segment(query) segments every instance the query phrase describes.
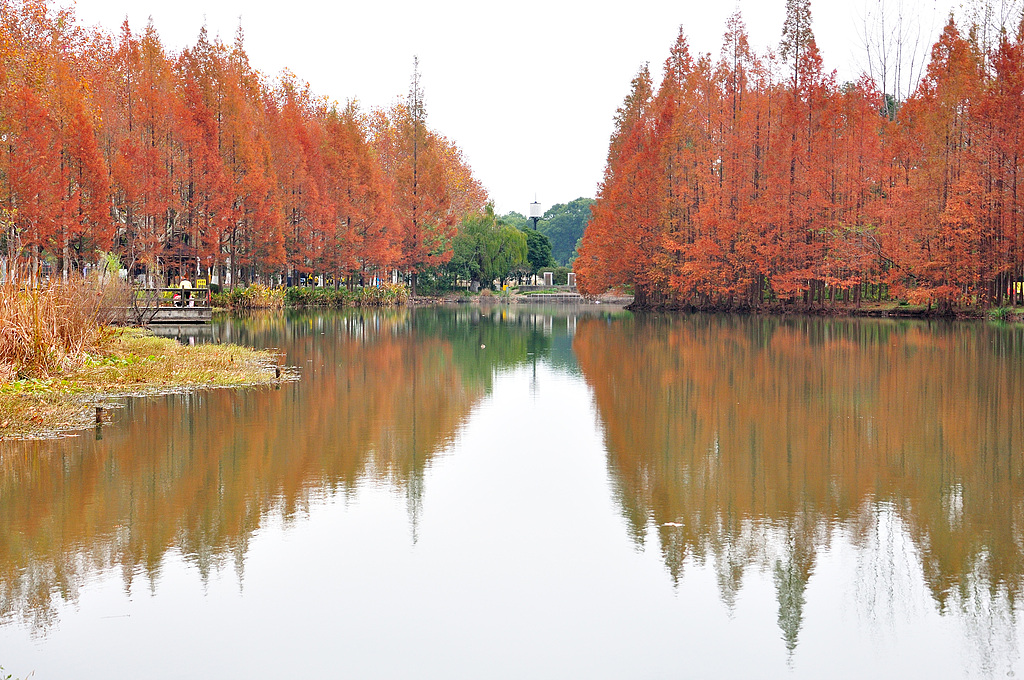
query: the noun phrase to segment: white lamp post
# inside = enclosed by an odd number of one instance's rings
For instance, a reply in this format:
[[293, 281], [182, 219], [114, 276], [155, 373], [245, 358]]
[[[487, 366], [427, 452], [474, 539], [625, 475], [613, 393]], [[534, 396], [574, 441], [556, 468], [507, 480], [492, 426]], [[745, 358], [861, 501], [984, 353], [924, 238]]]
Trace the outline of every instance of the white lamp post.
[[535, 201], [530, 204], [529, 218], [533, 221], [535, 230], [537, 229], [537, 225], [539, 221], [543, 216], [541, 205], [535, 198]]

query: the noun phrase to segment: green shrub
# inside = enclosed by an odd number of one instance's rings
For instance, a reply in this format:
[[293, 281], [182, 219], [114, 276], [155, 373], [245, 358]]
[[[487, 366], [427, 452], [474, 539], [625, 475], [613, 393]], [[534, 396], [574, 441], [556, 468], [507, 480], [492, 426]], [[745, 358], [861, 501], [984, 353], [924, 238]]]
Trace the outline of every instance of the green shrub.
[[341, 307], [351, 304], [357, 295], [344, 288], [336, 289], [329, 287], [314, 288], [310, 287], [293, 287], [285, 290], [285, 304], [291, 307]]
[[1011, 313], [1011, 309], [1007, 307], [997, 307], [989, 310], [989, 318], [993, 320], [1004, 321], [1009, 317]]
[[313, 289], [304, 287], [291, 287], [286, 289], [285, 294], [285, 304], [292, 307], [307, 306], [311, 304]]

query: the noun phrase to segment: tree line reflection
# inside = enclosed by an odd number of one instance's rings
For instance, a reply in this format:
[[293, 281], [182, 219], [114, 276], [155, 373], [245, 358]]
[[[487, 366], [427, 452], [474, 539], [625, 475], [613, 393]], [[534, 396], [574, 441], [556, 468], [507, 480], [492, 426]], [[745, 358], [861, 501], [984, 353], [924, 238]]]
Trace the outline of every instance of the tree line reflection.
[[129, 402], [101, 432], [55, 442], [4, 443], [0, 448], [0, 622], [23, 617], [40, 633], [48, 630], [63, 602], [76, 600], [79, 589], [101, 570], [120, 569], [125, 586], [157, 579], [169, 553], [180, 553], [206, 580], [215, 570], [235, 568], [242, 579], [249, 542], [270, 515], [290, 520], [324, 498], [356, 495], [367, 485], [391, 488], [405, 495], [414, 541], [428, 469], [450, 446], [499, 373], [543, 362], [586, 379], [603, 425], [608, 466], [619, 507], [636, 544], [655, 543], [673, 580], [681, 580], [689, 563], [710, 564], [716, 572], [722, 600], [732, 608], [750, 571], [764, 572], [775, 585], [781, 634], [791, 651], [799, 641], [809, 585], [822, 556], [840, 536], [858, 549], [858, 596], [869, 613], [893, 606], [911, 570], [923, 579], [940, 612], [957, 611], [987, 645], [1011, 628], [1024, 583], [1024, 432], [1020, 416], [1024, 371], [1024, 330], [1012, 327], [843, 320], [712, 317], [623, 316], [503, 307], [488, 310], [461, 308], [235, 317], [218, 328], [220, 340], [283, 348], [303, 378], [275, 389], [202, 392]]
[[288, 363], [300, 367], [301, 381], [261, 390], [200, 392], [129, 402], [101, 432], [54, 442], [4, 443], [0, 449], [0, 621], [23, 616], [41, 633], [54, 621], [60, 602], [74, 600], [89, 576], [110, 568], [121, 569], [126, 589], [140, 576], [154, 581], [168, 552], [176, 549], [207, 578], [212, 570], [234, 565], [241, 575], [248, 542], [270, 513], [289, 519], [320, 498], [357, 493], [362, 484], [386, 485], [406, 494], [414, 540], [426, 469], [453, 441], [473, 408], [490, 391], [494, 373], [538, 359], [551, 360], [556, 344], [570, 352], [564, 331], [552, 333], [550, 315], [506, 309], [457, 309], [378, 311], [234, 318], [217, 330], [220, 340], [286, 349]]
[[650, 316], [611, 324], [581, 319], [573, 346], [603, 423], [608, 462], [619, 503], [634, 540], [640, 545], [655, 536], [671, 577], [679, 579], [689, 559], [715, 566], [723, 600], [731, 607], [748, 569], [768, 571], [774, 579], [779, 609], [778, 622], [789, 649], [795, 648], [802, 621], [806, 589], [820, 552], [829, 548], [837, 530], [849, 535], [865, 557], [881, 562], [870, 567], [871, 578], [894, 578], [899, 565], [880, 563], [902, 557], [877, 544], [883, 534], [904, 530], [914, 543], [916, 564], [939, 610], [997, 610], [1010, 620], [1024, 583], [1024, 430], [1021, 411], [1024, 382], [1024, 331], [1018, 327], [845, 320]]

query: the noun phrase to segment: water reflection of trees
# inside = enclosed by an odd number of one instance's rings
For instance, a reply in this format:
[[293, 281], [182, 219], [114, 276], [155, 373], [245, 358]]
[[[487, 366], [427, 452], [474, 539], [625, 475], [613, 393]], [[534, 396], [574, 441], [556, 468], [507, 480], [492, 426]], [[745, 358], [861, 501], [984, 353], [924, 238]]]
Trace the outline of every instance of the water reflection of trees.
[[[991, 326], [857, 321], [694, 317], [684, 318], [650, 317], [610, 325], [581, 320], [573, 345], [583, 373], [595, 394], [618, 498], [634, 540], [643, 544], [654, 526], [667, 569], [678, 580], [688, 559], [714, 564], [724, 601], [731, 606], [746, 570], [753, 567], [773, 574], [779, 605], [779, 624], [790, 650], [795, 646], [801, 623], [805, 591], [819, 551], [827, 548], [837, 529], [849, 533], [861, 550], [888, 560], [886, 550], [866, 551], [878, 539], [880, 521], [895, 523], [914, 541], [916, 564], [941, 611], [988, 611], [994, 619], [1010, 620], [1024, 583], [1024, 437], [1021, 410], [1024, 387], [1024, 330]], [[875, 565], [866, 572], [900, 571], [895, 565]]]
[[457, 309], [256, 316], [229, 320], [217, 330], [220, 340], [283, 348], [289, 362], [301, 369], [301, 381], [275, 389], [203, 392], [128, 403], [98, 440], [93, 434], [61, 441], [5, 444], [0, 449], [0, 620], [21, 614], [38, 630], [46, 630], [61, 601], [74, 600], [81, 585], [98, 570], [120, 568], [128, 588], [140, 575], [154, 581], [169, 550], [179, 551], [206, 578], [212, 570], [233, 564], [241, 576], [249, 540], [271, 512], [289, 519], [320, 497], [356, 493], [362, 483], [386, 484], [406, 494], [414, 534], [426, 471], [434, 457], [452, 442], [474, 405], [490, 390], [494, 372], [550, 354], [552, 342], [544, 317], [506, 308], [491, 310]]

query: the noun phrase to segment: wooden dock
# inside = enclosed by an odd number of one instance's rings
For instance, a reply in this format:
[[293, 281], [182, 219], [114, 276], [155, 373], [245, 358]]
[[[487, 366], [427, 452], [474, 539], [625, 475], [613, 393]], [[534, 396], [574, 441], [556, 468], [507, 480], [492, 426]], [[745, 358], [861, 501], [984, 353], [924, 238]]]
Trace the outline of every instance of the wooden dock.
[[205, 324], [210, 322], [212, 317], [212, 310], [210, 307], [202, 308], [186, 308], [159, 308], [148, 321], [148, 324]]
[[181, 324], [185, 325], [210, 323], [212, 316], [210, 290], [206, 288], [187, 289], [171, 288], [145, 288], [137, 290], [133, 307], [128, 310], [129, 322], [141, 325]]

